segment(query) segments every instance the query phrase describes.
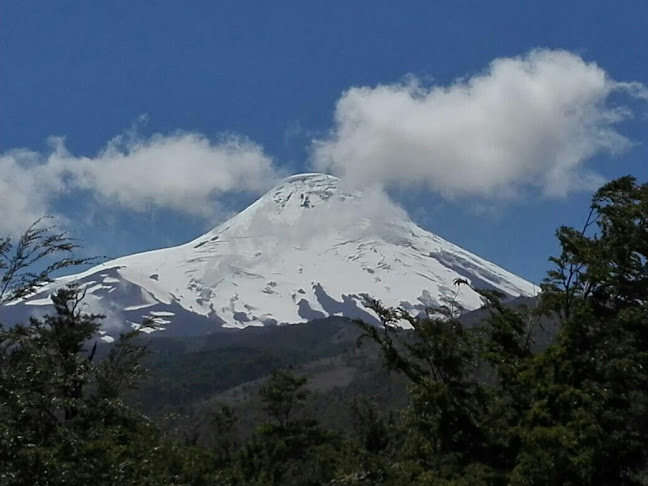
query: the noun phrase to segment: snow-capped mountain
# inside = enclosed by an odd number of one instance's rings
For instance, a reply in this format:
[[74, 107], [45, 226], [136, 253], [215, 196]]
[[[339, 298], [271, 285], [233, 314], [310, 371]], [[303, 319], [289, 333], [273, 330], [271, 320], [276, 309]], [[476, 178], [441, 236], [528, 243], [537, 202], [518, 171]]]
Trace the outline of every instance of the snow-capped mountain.
[[[170, 334], [186, 334], [228, 328], [302, 322], [330, 315], [372, 318], [362, 303], [364, 294], [381, 299], [387, 305], [401, 305], [413, 311], [444, 302], [443, 298], [454, 297], [457, 290], [452, 281], [462, 277], [477, 287], [496, 288], [511, 296], [533, 295], [536, 289], [532, 284], [420, 228], [379, 192], [346, 191], [339, 179], [325, 174], [303, 174], [289, 177], [239, 214], [202, 236], [184, 245], [127, 256], [103, 263], [82, 273], [59, 279], [54, 285], [77, 282], [87, 287], [86, 302], [91, 309], [108, 315], [107, 333], [111, 323], [141, 323], [144, 316], [153, 316]], [[467, 310], [480, 306], [479, 294], [463, 285], [455, 299]], [[50, 303], [47, 289], [18, 305], [41, 310]]]

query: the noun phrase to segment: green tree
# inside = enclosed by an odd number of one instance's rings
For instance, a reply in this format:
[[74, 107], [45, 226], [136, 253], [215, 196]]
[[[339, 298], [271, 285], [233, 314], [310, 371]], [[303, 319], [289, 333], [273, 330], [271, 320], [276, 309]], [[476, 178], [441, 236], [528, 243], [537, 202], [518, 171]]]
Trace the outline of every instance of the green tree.
[[[478, 365], [478, 337], [476, 332], [465, 328], [457, 319], [457, 306], [451, 303], [439, 309], [431, 309], [423, 316], [413, 316], [404, 309], [385, 308], [378, 300], [369, 300], [368, 304], [382, 321], [382, 327], [378, 328], [357, 320], [364, 332], [363, 338], [368, 338], [380, 345], [387, 368], [406, 375], [410, 382], [410, 405], [404, 414], [405, 439], [395, 458], [395, 465], [387, 466], [390, 484], [489, 484], [496, 472], [493, 466], [498, 450], [488, 431], [490, 390], [477, 379]], [[412, 331], [404, 331], [400, 325], [405, 321]], [[457, 281], [456, 286], [463, 285], [465, 281]]]
[[259, 395], [266, 412], [279, 428], [283, 428], [294, 422], [293, 417], [294, 413], [299, 411], [303, 407], [309, 391], [305, 388], [308, 380], [305, 376], [297, 376], [286, 370], [274, 370], [267, 382], [260, 388]]
[[322, 429], [316, 420], [302, 417], [302, 411], [308, 392], [306, 388], [308, 378], [297, 376], [287, 370], [279, 370], [274, 372], [260, 390], [259, 395], [270, 421], [259, 427], [252, 438], [241, 450], [239, 462], [241, 475], [245, 484], [262, 485], [314, 485], [325, 484], [333, 479], [338, 471], [343, 443], [338, 435]]
[[[377, 300], [368, 303], [382, 320], [382, 329], [360, 322], [364, 335], [380, 345], [387, 367], [404, 374], [411, 382], [411, 405], [405, 414], [406, 443], [391, 460], [386, 482], [415, 484], [610, 485], [648, 485], [648, 184], [638, 184], [633, 177], [624, 177], [603, 186], [593, 197], [589, 215], [582, 231], [562, 226], [557, 232], [562, 254], [550, 259], [554, 265], [545, 281], [537, 312], [559, 322], [558, 337], [545, 349], [533, 352], [533, 338], [539, 315], [504, 305], [498, 293], [479, 290], [491, 314], [482, 325], [466, 330], [457, 318], [456, 306], [448, 305], [422, 316], [412, 316], [403, 309], [384, 308]], [[406, 321], [413, 330], [405, 333], [396, 326], [399, 321]]]
[[648, 184], [639, 184], [630, 176], [607, 183], [593, 197], [590, 215], [582, 231], [563, 227], [556, 232], [562, 248], [561, 256], [552, 259], [555, 265], [544, 284], [544, 308], [560, 317], [561, 328], [557, 341], [544, 353], [534, 357], [527, 371], [533, 403], [525, 417], [523, 445], [513, 477], [520, 485], [531, 474], [549, 480], [556, 477], [565, 484], [647, 484], [648, 435]]
[[[103, 360], [96, 360], [96, 336], [102, 316], [87, 314], [81, 310], [82, 291], [76, 285], [56, 290], [51, 297], [54, 311], [42, 319], [31, 318], [28, 323], [0, 328], [0, 485], [34, 485], [211, 484], [214, 472], [210, 455], [194, 448], [185, 448], [165, 438], [149, 420], [125, 404], [120, 397], [123, 390], [134, 387], [143, 370], [140, 362], [146, 350], [136, 342], [137, 331], [123, 333]], [[26, 296], [50, 281], [52, 272], [86, 261], [69, 257], [76, 246], [63, 234], [52, 228], [39, 228], [33, 225], [14, 247], [8, 237], [0, 241], [2, 304]], [[65, 257], [57, 260], [62, 252]]]

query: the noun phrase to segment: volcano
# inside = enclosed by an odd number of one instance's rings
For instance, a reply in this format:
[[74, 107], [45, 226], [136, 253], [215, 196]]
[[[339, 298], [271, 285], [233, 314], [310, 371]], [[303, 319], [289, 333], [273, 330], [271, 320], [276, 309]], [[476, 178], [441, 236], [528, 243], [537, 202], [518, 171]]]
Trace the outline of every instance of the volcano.
[[205, 234], [183, 245], [126, 256], [102, 263], [82, 273], [61, 278], [35, 295], [10, 307], [33, 313], [44, 313], [50, 305], [49, 295], [54, 287], [75, 282], [86, 288], [85, 306], [106, 315], [105, 339], [125, 324], [137, 326], [144, 317], [152, 317], [166, 334], [181, 335], [207, 333], [222, 329], [297, 323], [334, 315], [373, 320], [374, 316], [363, 304], [365, 295], [378, 298], [387, 306], [400, 306], [414, 313], [453, 299], [468, 311], [481, 306], [480, 296], [468, 286], [454, 286], [455, 279], [465, 279], [475, 288], [496, 289], [511, 297], [534, 295], [537, 290], [533, 284], [419, 227], [379, 191], [347, 190], [338, 178], [323, 174], [300, 174], [287, 178], [237, 215]]

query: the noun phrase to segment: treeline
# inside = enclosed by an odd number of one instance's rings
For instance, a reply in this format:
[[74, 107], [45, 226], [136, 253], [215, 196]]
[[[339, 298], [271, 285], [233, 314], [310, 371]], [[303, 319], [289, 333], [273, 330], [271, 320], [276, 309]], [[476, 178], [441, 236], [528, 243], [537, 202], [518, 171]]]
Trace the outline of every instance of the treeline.
[[[533, 309], [511, 309], [495, 291], [480, 291], [490, 315], [479, 326], [467, 328], [458, 321], [461, 311], [453, 301], [420, 317], [370, 301], [383, 324], [380, 328], [357, 322], [363, 337], [379, 346], [387, 368], [408, 378], [410, 406], [395, 415], [360, 397], [350, 404], [354, 426], [345, 431], [331, 431], [303, 411], [308, 392], [307, 379], [287, 371], [275, 371], [258, 391], [267, 419], [242, 443], [233, 432], [237, 416], [230, 407], [222, 407], [209, 417], [211, 439], [207, 445], [174, 439], [123, 400], [123, 392], [138, 384], [145, 349], [137, 345], [134, 333], [124, 334], [101, 361], [88, 345], [99, 326], [99, 317], [86, 315], [79, 310], [80, 289], [60, 289], [53, 297], [55, 315], [0, 331], [0, 484], [17, 485], [137, 484], [310, 485], [648, 485], [648, 186], [626, 176], [606, 184], [593, 196], [590, 214], [582, 229], [563, 227], [556, 232], [561, 248]], [[31, 247], [50, 248], [45, 232], [20, 241], [15, 249], [7, 239], [0, 242], [3, 301], [33, 290], [48, 274], [28, 272], [33, 259], [23, 257]], [[556, 340], [540, 349], [533, 344], [536, 329], [547, 316], [560, 324]], [[72, 249], [63, 238], [47, 255]], [[405, 334], [399, 325], [406, 321], [413, 330]]]

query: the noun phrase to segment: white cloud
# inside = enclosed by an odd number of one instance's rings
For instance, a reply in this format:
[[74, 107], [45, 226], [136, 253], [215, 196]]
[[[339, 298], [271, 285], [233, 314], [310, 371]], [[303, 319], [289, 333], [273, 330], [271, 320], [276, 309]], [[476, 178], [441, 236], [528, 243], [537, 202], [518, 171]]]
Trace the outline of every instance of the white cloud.
[[381, 238], [388, 241], [402, 237], [402, 228], [393, 225], [409, 219], [406, 212], [388, 196], [382, 188], [377, 186], [367, 187], [362, 191], [355, 191], [345, 185], [343, 181], [339, 181], [340, 186], [337, 195], [325, 201], [317, 203], [306, 211], [300, 211], [296, 216], [277, 221], [268, 219], [265, 212], [256, 213], [245, 228], [246, 238], [272, 239], [277, 241], [280, 247], [293, 245], [308, 246], [313, 242], [332, 237], [338, 237], [342, 234], [348, 239], [360, 239], [368, 236]]
[[[24, 232], [31, 223], [44, 216], [50, 212], [50, 197], [62, 190], [62, 182], [55, 174], [51, 174], [51, 167], [41, 167], [39, 154], [26, 150], [13, 150], [0, 155], [0, 236], [10, 235], [14, 237]], [[57, 223], [61, 223], [62, 219], [59, 215]]]
[[[532, 186], [548, 196], [561, 196], [578, 189], [591, 189], [601, 182], [601, 177], [586, 169], [585, 161], [600, 153], [619, 153], [632, 143], [618, 131], [618, 124], [632, 115], [626, 106], [612, 104], [612, 95], [622, 93], [628, 101], [637, 98], [648, 100], [648, 89], [640, 83], [615, 82], [600, 67], [566, 51], [537, 50], [521, 57], [495, 59], [483, 73], [447, 86], [426, 86], [413, 77], [400, 84], [350, 88], [337, 102], [334, 128], [326, 139], [313, 141], [312, 166], [342, 176], [350, 186], [377, 184], [426, 187], [446, 197], [508, 198]], [[215, 142], [199, 134], [182, 132], [141, 138], [134, 129], [110, 141], [93, 158], [69, 153], [62, 138], [52, 138], [52, 148], [47, 154], [21, 149], [0, 153], [0, 235], [21, 233], [34, 219], [53, 211], [58, 196], [78, 190], [92, 194], [101, 206], [116, 206], [136, 211], [159, 207], [210, 219], [218, 212], [218, 198], [231, 192], [261, 193], [277, 181], [280, 172], [260, 146], [243, 137], [229, 136]]]
[[[335, 195], [321, 199], [316, 195], [310, 194], [310, 206], [307, 210], [299, 207], [300, 192], [288, 192], [290, 201], [284, 200], [285, 205], [275, 206], [276, 193], [272, 193], [262, 202], [266, 204], [256, 208], [228, 228], [226, 236], [221, 235], [219, 242], [220, 253], [217, 265], [205, 269], [204, 281], [219, 282], [224, 271], [236, 273], [263, 264], [273, 267], [277, 264], [277, 256], [282, 254], [282, 250], [288, 247], [307, 249], [317, 254], [325, 249], [334, 249], [344, 241], [366, 241], [367, 237], [404, 245], [403, 236], [408, 234], [409, 228], [402, 225], [409, 220], [404, 209], [397, 205], [381, 187], [366, 187], [361, 191], [350, 189], [341, 181], [337, 181]], [[285, 213], [280, 217], [275, 217], [280, 206]]]
[[230, 192], [246, 192], [259, 193], [271, 186], [279, 176], [271, 158], [265, 154], [260, 146], [243, 137], [228, 136], [214, 144], [201, 134], [181, 133], [170, 135], [155, 135], [144, 140], [131, 133], [114, 138], [95, 157], [75, 156], [67, 150], [62, 138], [51, 138], [52, 149], [47, 155], [23, 149], [0, 154], [0, 200], [4, 214], [0, 221], [0, 234], [18, 234], [35, 219], [52, 210], [52, 203], [63, 193], [75, 190], [88, 190], [103, 204], [139, 211], [155, 207], [169, 208], [184, 213], [210, 218], [215, 212], [218, 197]]
[[210, 199], [231, 191], [244, 191], [259, 192], [269, 187], [277, 177], [270, 158], [265, 155], [261, 147], [245, 138], [231, 136], [214, 145], [204, 136], [190, 133], [167, 136], [156, 135], [147, 140], [125, 140], [121, 137], [110, 142], [105, 149], [94, 158], [76, 158], [59, 149], [53, 153], [53, 163], [62, 165], [73, 175], [75, 184], [82, 188], [90, 189], [105, 200], [133, 210], [143, 210], [150, 206], [164, 207], [208, 217], [210, 213]]
[[632, 143], [615, 129], [617, 124], [632, 115], [626, 107], [613, 105], [610, 101], [611, 94], [622, 92], [633, 98], [648, 99], [648, 89], [639, 83], [620, 83], [613, 80], [598, 66], [566, 51], [536, 50], [522, 57], [495, 59], [484, 73], [460, 80], [449, 86], [424, 86], [413, 77], [405, 83], [372, 87], [354, 87], [343, 93], [336, 106], [334, 127], [327, 139], [313, 141], [312, 166], [341, 176], [355, 184], [377, 183], [426, 187], [448, 198], [471, 196], [497, 199], [511, 197], [527, 187], [537, 187], [545, 196], [565, 196], [569, 191], [594, 188], [602, 179], [584, 167], [585, 161], [602, 152], [617, 153]]

